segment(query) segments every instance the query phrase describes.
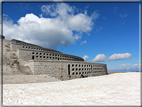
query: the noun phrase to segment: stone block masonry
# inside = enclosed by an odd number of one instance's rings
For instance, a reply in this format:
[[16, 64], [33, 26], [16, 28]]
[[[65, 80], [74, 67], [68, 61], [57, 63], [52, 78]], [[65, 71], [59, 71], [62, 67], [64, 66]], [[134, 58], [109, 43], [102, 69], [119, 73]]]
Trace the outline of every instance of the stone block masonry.
[[44, 48], [40, 46], [32, 44], [17, 40], [13, 39], [13, 40], [7, 42], [10, 43], [10, 47], [12, 51], [16, 52], [18, 59], [26, 62], [25, 66], [29, 66], [30, 70], [32, 71], [33, 75], [42, 75], [46, 74], [57, 79], [62, 80], [66, 80], [78, 78], [85, 76], [92, 76], [107, 75], [107, 66], [106, 64], [98, 63], [84, 62], [84, 59], [80, 57], [72, 55], [66, 54], [64, 54], [58, 51], [46, 48]]
[[[93, 76], [106, 75], [107, 73], [107, 69], [106, 64], [92, 63], [88, 62], [76, 61], [34, 61], [30, 60], [28, 64], [32, 71], [34, 75], [40, 75], [47, 74], [58, 79], [67, 80], [71, 79], [80, 78], [82, 74], [84, 77], [85, 75], [89, 76]], [[62, 74], [62, 78], [60, 75], [60, 68], [59, 70], [60, 65], [61, 65], [63, 69], [61, 70]]]

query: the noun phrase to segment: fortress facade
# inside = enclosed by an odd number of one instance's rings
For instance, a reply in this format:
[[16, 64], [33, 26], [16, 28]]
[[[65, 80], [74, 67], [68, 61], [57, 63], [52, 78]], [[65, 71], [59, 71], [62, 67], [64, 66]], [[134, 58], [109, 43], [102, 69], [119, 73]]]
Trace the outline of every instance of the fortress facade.
[[93, 76], [106, 75], [107, 73], [107, 66], [106, 64], [98, 63], [84, 62], [84, 59], [80, 57], [66, 54], [64, 54], [58, 51], [46, 48], [41, 47], [37, 45], [32, 44], [17, 40], [13, 39], [12, 39], [10, 43], [10, 47], [12, 51], [16, 52], [18, 59], [22, 60], [26, 62], [24, 65], [29, 67], [32, 72], [33, 75], [37, 75], [48, 74], [49, 76], [54, 77], [61, 80], [66, 80], [78, 78], [85, 76], [89, 76], [87, 77]]

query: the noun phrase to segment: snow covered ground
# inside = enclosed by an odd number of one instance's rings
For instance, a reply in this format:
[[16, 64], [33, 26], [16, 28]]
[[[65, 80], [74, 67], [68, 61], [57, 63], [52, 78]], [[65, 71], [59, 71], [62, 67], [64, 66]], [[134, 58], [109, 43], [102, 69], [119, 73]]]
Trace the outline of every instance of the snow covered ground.
[[140, 73], [132, 72], [128, 72], [130, 73], [116, 73], [108, 75], [101, 76], [95, 77], [91, 77], [79, 79], [77, 79], [65, 81], [49, 82], [45, 83], [38, 83], [18, 84], [3, 84], [3, 105], [140, 105]]

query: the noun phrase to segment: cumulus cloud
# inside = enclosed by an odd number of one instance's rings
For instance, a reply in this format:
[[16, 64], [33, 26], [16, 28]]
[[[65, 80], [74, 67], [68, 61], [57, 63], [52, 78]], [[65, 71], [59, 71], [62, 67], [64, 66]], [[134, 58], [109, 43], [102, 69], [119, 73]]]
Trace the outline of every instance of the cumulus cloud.
[[116, 53], [112, 55], [107, 59], [110, 60], [117, 60], [124, 59], [132, 57], [133, 56], [129, 53], [125, 53], [121, 54], [122, 53], [116, 54]]
[[[99, 62], [100, 60], [100, 62], [114, 60], [120, 60], [130, 58], [132, 55], [129, 53], [124, 53], [120, 54], [122, 53], [116, 54], [117, 53], [114, 54], [109, 57], [108, 57], [103, 54], [99, 54], [91, 61], [95, 62]], [[125, 66], [124, 64], [123, 66]]]
[[85, 61], [90, 57], [86, 55], [82, 58], [85, 60]]
[[[32, 13], [28, 14], [27, 14], [23, 17], [20, 18], [17, 23], [19, 24], [14, 24], [12, 20], [4, 20], [3, 27], [3, 33], [7, 40], [8, 39], [15, 39], [22, 40], [26, 42], [32, 43], [43, 46], [44, 47], [55, 49], [56, 49], [57, 46], [61, 46], [66, 47], [70, 44], [74, 44], [76, 41], [77, 40], [81, 38], [81, 32], [87, 33], [93, 29], [92, 25], [94, 24], [93, 21], [93, 20], [98, 18], [98, 14], [97, 12], [93, 13], [93, 17], [92, 15], [90, 16], [86, 14], [82, 13], [74, 14], [74, 10], [75, 11], [78, 9], [76, 7], [63, 3], [56, 3], [58, 4], [46, 5], [41, 6], [41, 10], [42, 12], [40, 15], [40, 17]], [[42, 17], [45, 15], [49, 15], [50, 17], [48, 18]], [[75, 34], [72, 32], [76, 31], [77, 33]], [[96, 13], [96, 17], [95, 15]]]
[[91, 61], [96, 62], [103, 61], [107, 61], [107, 57], [103, 54], [99, 54]]
[[87, 43], [86, 39], [85, 41], [83, 41], [82, 40], [81, 45], [83, 44], [86, 44]]

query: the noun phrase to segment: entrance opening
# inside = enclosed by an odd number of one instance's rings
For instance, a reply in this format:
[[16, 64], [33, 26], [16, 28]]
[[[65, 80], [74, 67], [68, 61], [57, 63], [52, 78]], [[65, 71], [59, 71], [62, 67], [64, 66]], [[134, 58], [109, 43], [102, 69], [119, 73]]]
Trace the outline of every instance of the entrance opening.
[[32, 56], [32, 59], [34, 59], [34, 56]]
[[68, 66], [68, 75], [70, 75], [70, 63]]

